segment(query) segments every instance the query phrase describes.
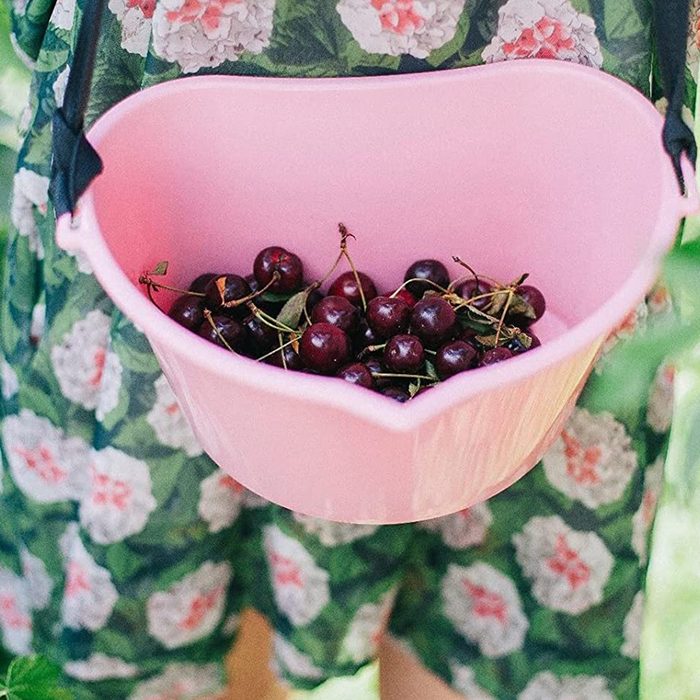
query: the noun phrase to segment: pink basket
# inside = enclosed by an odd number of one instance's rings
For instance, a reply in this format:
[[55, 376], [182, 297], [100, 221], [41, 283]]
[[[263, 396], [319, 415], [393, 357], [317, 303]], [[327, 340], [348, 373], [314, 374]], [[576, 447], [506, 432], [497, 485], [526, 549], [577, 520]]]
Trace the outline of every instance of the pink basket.
[[[532, 467], [553, 441], [574, 404], [604, 338], [645, 295], [675, 234], [679, 219], [697, 208], [697, 193], [682, 199], [671, 165], [661, 146], [662, 119], [641, 93], [593, 69], [539, 59], [419, 75], [350, 79], [290, 80], [199, 76], [158, 85], [121, 102], [96, 123], [88, 137], [103, 158], [105, 170], [83, 197], [77, 218], [61, 217], [57, 234], [61, 247], [84, 252], [113, 302], [146, 334], [204, 449], [225, 471], [254, 492], [296, 511], [341, 521], [388, 523], [418, 520], [458, 511], [503, 490]], [[525, 271], [548, 298], [549, 310], [537, 329], [544, 346], [506, 363], [462, 374], [404, 405], [338, 380], [288, 372], [230, 354], [181, 328], [151, 304], [136, 278], [163, 258], [170, 260], [169, 283], [182, 286], [203, 271], [248, 271], [259, 248], [272, 244], [287, 246], [306, 260], [309, 278], [322, 273], [337, 251], [339, 220], [358, 236], [353, 248], [356, 264], [388, 290], [415, 258], [459, 255], [485, 274], [508, 280]], [[685, 162], [687, 182], [693, 182], [692, 169]]]

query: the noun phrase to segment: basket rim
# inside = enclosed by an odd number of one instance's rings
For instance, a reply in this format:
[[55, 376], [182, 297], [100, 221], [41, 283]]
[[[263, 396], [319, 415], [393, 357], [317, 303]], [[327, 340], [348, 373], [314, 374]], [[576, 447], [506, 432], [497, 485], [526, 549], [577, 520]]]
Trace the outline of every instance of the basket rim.
[[662, 117], [649, 100], [634, 88], [618, 78], [588, 67], [551, 59], [523, 59], [443, 71], [362, 77], [298, 78], [217, 75], [195, 76], [164, 82], [127, 97], [102, 115], [88, 131], [88, 138], [98, 150], [100, 142], [122, 115], [145, 104], [182, 89], [184, 83], [191, 90], [218, 88], [275, 92], [328, 90], [346, 92], [382, 90], [386, 87], [406, 86], [415, 91], [421, 84], [454, 83], [487, 79], [496, 72], [530, 72], [535, 66], [538, 72], [564, 76], [568, 79], [585, 80], [596, 87], [613, 91], [649, 125], [650, 132], [659, 134], [658, 156], [663, 185], [659, 194], [659, 210], [655, 221], [650, 223], [651, 236], [639, 264], [612, 295], [594, 312], [541, 347], [503, 363], [470, 371], [457, 376], [405, 404], [389, 401], [384, 396], [330, 378], [283, 371], [222, 350], [181, 327], [157, 308], [139, 291], [137, 283], [127, 277], [112, 255], [103, 237], [94, 233], [99, 230], [92, 186], [81, 198], [74, 223], [68, 214], [59, 219], [57, 237], [63, 247], [81, 249], [89, 259], [96, 277], [113, 301], [138, 328], [176, 354], [186, 355], [190, 361], [249, 386], [276, 393], [292, 400], [302, 399], [345, 412], [392, 431], [405, 434], [479, 394], [534, 375], [588, 350], [593, 357], [607, 335], [644, 297], [656, 278], [662, 256], [671, 245], [683, 208], [674, 171], [661, 146]]

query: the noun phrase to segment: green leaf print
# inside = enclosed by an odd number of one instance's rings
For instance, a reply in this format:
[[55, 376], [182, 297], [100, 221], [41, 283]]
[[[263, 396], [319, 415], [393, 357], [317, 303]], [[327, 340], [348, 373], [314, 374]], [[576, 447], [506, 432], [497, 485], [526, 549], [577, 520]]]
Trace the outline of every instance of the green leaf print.
[[628, 0], [618, 0], [615, 2], [608, 2], [604, 3], [604, 24], [606, 36], [610, 40], [623, 39], [642, 34], [646, 35], [648, 25], [643, 22], [637, 11], [635, 3]]
[[58, 688], [59, 668], [43, 657], [33, 656], [15, 659], [10, 665], [5, 681], [0, 684], [0, 699], [15, 700], [71, 700], [71, 695], [67, 690]]

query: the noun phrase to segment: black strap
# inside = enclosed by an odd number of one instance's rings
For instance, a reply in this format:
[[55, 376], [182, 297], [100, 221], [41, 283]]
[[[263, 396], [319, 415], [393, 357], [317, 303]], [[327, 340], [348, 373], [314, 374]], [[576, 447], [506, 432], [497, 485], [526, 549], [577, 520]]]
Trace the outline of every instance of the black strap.
[[[57, 215], [75, 211], [76, 202], [96, 176], [102, 172], [103, 165], [99, 156], [86, 139], [84, 133], [84, 117], [89, 95], [101, 22], [107, 0], [86, 0], [73, 61], [66, 89], [63, 107], [56, 110], [53, 119], [53, 156], [50, 192]], [[694, 134], [682, 118], [685, 87], [685, 60], [690, 0], [654, 0], [654, 16], [658, 59], [665, 95], [669, 102], [663, 133], [664, 146], [672, 161], [682, 192], [686, 191], [680, 163], [682, 154], [686, 154], [692, 163], [696, 162], [697, 150]]]
[[682, 115], [685, 93], [686, 47], [690, 9], [690, 0], [654, 0], [654, 17], [659, 68], [665, 96], [669, 100], [663, 132], [663, 140], [664, 146], [672, 161], [682, 192], [686, 191], [685, 184], [681, 168], [681, 158], [684, 153], [694, 165], [697, 155], [697, 149], [693, 131], [685, 122]]
[[74, 213], [77, 201], [92, 181], [103, 169], [102, 160], [84, 136], [84, 117], [88, 102], [102, 17], [107, 0], [85, 0], [74, 56], [66, 88], [63, 106], [54, 112], [52, 124], [53, 129], [52, 162], [50, 193], [57, 217], [68, 212]]

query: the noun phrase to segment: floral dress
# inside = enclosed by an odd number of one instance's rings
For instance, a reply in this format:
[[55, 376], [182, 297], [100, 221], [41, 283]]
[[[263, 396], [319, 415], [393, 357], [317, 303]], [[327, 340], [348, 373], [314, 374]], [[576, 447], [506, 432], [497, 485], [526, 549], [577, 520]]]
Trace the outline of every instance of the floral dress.
[[[30, 102], [20, 122], [24, 139], [15, 176], [10, 237], [0, 307], [0, 449], [3, 467], [0, 498], [0, 628], [2, 645], [14, 655], [37, 651], [57, 660], [76, 699], [180, 700], [211, 697], [224, 688], [223, 658], [235, 640], [241, 611], [250, 606], [262, 612], [273, 626], [275, 667], [286, 684], [314, 695], [334, 678], [353, 676], [373, 661], [384, 630], [465, 697], [530, 700], [635, 698], [639, 691], [639, 648], [649, 532], [661, 486], [671, 415], [673, 369], [660, 367], [646, 403], [623, 415], [612, 415], [588, 388], [554, 446], [532, 472], [501, 495], [470, 509], [425, 523], [382, 527], [337, 524], [299, 515], [263, 501], [220, 471], [202, 452], [143, 336], [108, 302], [85, 259], [59, 251], [54, 241], [54, 219], [48, 197], [52, 112], [63, 99], [84, 0], [13, 0], [13, 42], [34, 73]], [[136, 90], [187, 74], [221, 73], [265, 76], [357, 76], [445, 69], [503, 60], [557, 58], [613, 73], [653, 98], [652, 0], [110, 0], [104, 19], [88, 113], [88, 122]], [[631, 335], [649, 316], [670, 311], [668, 294], [657, 287], [610, 339], [609, 346]], [[694, 105], [698, 44], [690, 32], [687, 105]], [[592, 380], [605, 381], [604, 357]], [[375, 692], [365, 688], [354, 697], [371, 700]]]

